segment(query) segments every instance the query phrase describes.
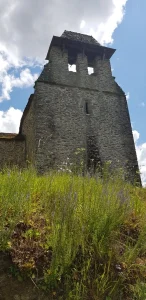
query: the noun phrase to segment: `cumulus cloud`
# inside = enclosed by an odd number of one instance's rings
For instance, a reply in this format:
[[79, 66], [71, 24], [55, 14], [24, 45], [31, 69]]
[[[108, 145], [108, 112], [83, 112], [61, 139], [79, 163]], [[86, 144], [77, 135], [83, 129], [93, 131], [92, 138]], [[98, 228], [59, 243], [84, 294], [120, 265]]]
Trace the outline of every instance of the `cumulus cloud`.
[[[18, 59], [20, 58], [16, 57], [11, 53], [7, 53], [6, 48], [5, 50], [3, 46], [3, 50], [0, 53], [0, 102], [1, 102], [6, 99], [7, 100], [11, 99], [10, 98], [10, 94], [15, 87], [20, 88], [25, 88], [29, 87], [33, 85], [35, 80], [38, 78], [38, 74], [34, 73], [33, 75], [33, 68], [37, 66], [42, 66], [40, 62], [36, 62], [36, 60], [35, 59], [31, 60], [27, 58], [23, 59]], [[18, 75], [16, 76], [15, 74], [17, 71]], [[31, 71], [30, 69], [31, 66]]]
[[[127, 0], [112, 0], [112, 6], [110, 6], [110, 14], [103, 20], [105, 21], [100, 21], [95, 30], [94, 25], [89, 31], [89, 26], [88, 28], [89, 32], [98, 39], [101, 43], [102, 44], [108, 43], [112, 43], [113, 41], [112, 35], [114, 31], [121, 22], [122, 22], [124, 14], [124, 8], [126, 4]], [[104, 6], [105, 3], [101, 0]], [[110, 2], [109, 0], [108, 2]], [[84, 27], [85, 29], [85, 26]]]
[[[14, 87], [22, 87], [22, 85], [18, 79], [14, 77], [12, 68], [19, 70], [21, 79], [21, 67], [32, 67], [36, 62], [42, 65], [50, 43], [51, 39], [53, 35], [61, 35], [64, 30], [80, 31], [87, 34], [91, 34], [102, 43], [107, 43], [112, 42], [112, 35], [115, 29], [122, 20], [124, 13], [124, 9], [125, 5], [128, 0], [79, 0], [70, 1], [72, 0], [37, 0], [28, 1], [24, 0], [1, 0], [0, 3], [0, 82], [2, 86], [1, 101], [10, 98], [10, 93]], [[32, 76], [35, 81], [35, 76], [31, 75], [29, 71], [28, 77], [30, 80], [30, 84], [24, 86], [29, 86], [32, 82]]]
[[12, 107], [10, 107], [9, 110], [5, 111], [0, 111], [0, 132], [7, 132], [14, 133], [18, 133], [19, 130], [20, 120], [22, 116], [22, 111], [18, 109], [16, 109]]
[[[5, 99], [10, 100], [10, 94], [15, 87], [23, 88], [31, 86], [37, 78], [38, 74], [33, 74], [31, 68], [37, 65], [42, 66], [46, 54], [53, 35], [61, 35], [65, 29], [93, 35], [101, 44], [111, 43], [113, 40], [112, 36], [119, 23], [121, 23], [124, 15], [124, 11], [127, 0], [79, 0], [60, 0], [33, 0], [29, 1], [23, 0], [0, 0], [0, 82], [1, 86], [0, 101]], [[21, 110], [11, 107], [7, 112], [0, 111], [0, 132], [18, 132], [19, 125], [22, 114]], [[143, 182], [146, 182], [146, 143], [138, 145], [139, 134], [135, 129], [133, 132], [139, 164], [141, 169]], [[19, 75], [15, 77], [15, 69]], [[127, 93], [127, 101], [129, 98], [129, 93]], [[144, 102], [140, 105], [144, 106]]]
[[81, 30], [86, 33], [91, 33], [103, 43], [108, 43], [112, 41], [112, 35], [115, 29], [122, 20], [123, 19], [124, 9], [127, 0], [83, 0], [77, 1], [79, 0], [70, 1], [72, 0], [37, 0], [26, 1], [24, 0], [1, 0], [0, 5], [0, 23], [1, 33], [0, 38], [3, 45], [8, 49], [14, 53], [21, 56], [44, 57], [47, 51], [52, 35], [55, 34], [60, 35], [65, 29], [70, 30], [77, 31]]
[[134, 130], [133, 133], [133, 135], [135, 143], [137, 155], [140, 171], [143, 185], [144, 186], [146, 186], [146, 143], [138, 144], [139, 139], [140, 135], [140, 133], [138, 131]]
[[33, 76], [28, 68], [26, 68], [20, 72], [20, 76], [19, 77], [15, 77], [12, 73], [12, 75], [7, 73], [7, 72], [4, 74], [1, 81], [2, 85], [2, 90], [0, 98], [0, 102], [2, 102], [3, 99], [5, 99], [9, 100], [10, 98], [10, 94], [12, 91], [14, 87], [20, 88], [24, 88], [29, 87], [33, 85], [35, 80], [38, 78], [38, 74], [33, 74]]
[[[107, 43], [112, 41], [112, 35], [116, 27], [122, 20], [124, 13], [124, 8], [127, 0], [79, 0], [70, 1], [72, 0], [37, 0], [28, 1], [24, 0], [1, 0], [0, 3], [0, 84], [1, 88], [0, 95], [0, 102], [5, 99], [10, 100], [10, 94], [15, 87], [22, 88], [32, 86], [38, 75], [32, 73], [32, 67], [37, 65], [42, 66], [46, 54], [53, 34], [56, 35], [61, 35], [65, 29], [82, 32], [87, 34], [91, 34], [102, 43]], [[11, 107], [7, 112], [0, 111], [0, 131], [8, 131], [17, 132], [19, 120], [22, 112]], [[16, 69], [19, 75], [15, 76]]]

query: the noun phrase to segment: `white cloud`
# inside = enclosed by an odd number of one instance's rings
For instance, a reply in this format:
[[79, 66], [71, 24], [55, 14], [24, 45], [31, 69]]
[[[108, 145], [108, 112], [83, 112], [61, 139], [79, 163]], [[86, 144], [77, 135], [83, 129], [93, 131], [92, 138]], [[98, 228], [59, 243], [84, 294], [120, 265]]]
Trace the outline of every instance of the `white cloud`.
[[136, 143], [138, 140], [140, 136], [139, 132], [135, 130], [133, 130], [133, 134], [134, 142]]
[[140, 135], [138, 131], [134, 130], [133, 133], [137, 155], [140, 171], [143, 185], [144, 186], [146, 186], [146, 143], [140, 144], [138, 144], [138, 142]]
[[33, 76], [28, 68], [27, 68], [23, 70], [22, 70], [19, 77], [15, 77], [14, 75], [9, 74], [6, 72], [4, 76], [3, 74], [2, 85], [2, 90], [0, 99], [0, 103], [3, 99], [5, 99], [9, 100], [10, 98], [10, 94], [12, 91], [14, 87], [20, 88], [24, 88], [29, 87], [33, 85], [35, 80], [38, 78], [38, 74], [33, 74]]
[[[30, 81], [24, 82], [22, 67], [23, 68], [33, 67], [37, 63], [40, 65], [43, 61], [47, 52], [51, 39], [53, 35], [61, 35], [64, 30], [81, 31], [87, 34], [91, 34], [102, 43], [107, 43], [112, 41], [112, 35], [115, 29], [122, 20], [124, 13], [124, 9], [125, 5], [128, 0], [79, 0], [72, 1], [68, 0], [37, 0], [28, 1], [24, 0], [0, 0], [0, 26], [1, 30], [0, 39], [0, 82], [2, 86], [2, 91], [0, 94], [0, 101], [6, 99], [10, 99], [10, 93], [14, 87], [26, 87], [32, 85], [36, 76], [27, 71], [27, 76]], [[20, 74], [20, 78], [15, 78], [13, 69], [17, 69]]]
[[[47, 52], [51, 39], [53, 35], [61, 35], [64, 30], [81, 31], [87, 34], [92, 34], [101, 44], [113, 42], [113, 32], [122, 21], [124, 15], [124, 11], [127, 0], [79, 0], [61, 0], [33, 0], [29, 1], [23, 0], [0, 0], [0, 26], [1, 30], [0, 39], [0, 83], [2, 87], [0, 95], [0, 101], [6, 99], [10, 100], [10, 94], [15, 87], [23, 88], [31, 86], [37, 78], [37, 74], [33, 74], [29, 69], [37, 64], [41, 66]], [[19, 125], [22, 113], [19, 109], [14, 109], [12, 106], [7, 112], [0, 111], [0, 132], [18, 132]], [[146, 143], [138, 145], [139, 134], [135, 129], [133, 132], [139, 164], [141, 167], [143, 182], [146, 182]], [[15, 74], [16, 69], [19, 74], [16, 78]], [[127, 101], [131, 95], [127, 93]], [[144, 101], [140, 105], [144, 107]]]
[[103, 43], [108, 43], [112, 41], [112, 35], [115, 29], [122, 20], [124, 14], [124, 10], [127, 0], [79, 0], [81, 1], [75, 0], [74, 1], [68, 0], [37, 0], [39, 1], [33, 0], [29, 1], [23, 0], [0, 0], [0, 24], [1, 32], [0, 39], [3, 46], [17, 56], [23, 57], [26, 56], [39, 57], [44, 58], [51, 39], [54, 34], [60, 35], [65, 29], [76, 31], [80, 31], [80, 24], [84, 33], [91, 33]]
[[22, 111], [18, 109], [16, 109], [12, 107], [10, 107], [9, 110], [5, 111], [0, 111], [0, 132], [7, 132], [14, 133], [18, 133], [19, 130], [20, 120], [22, 116]]
[[83, 29], [85, 27], [86, 23], [84, 20], [82, 20], [80, 25], [80, 29]]
[[[100, 22], [96, 28], [95, 30], [93, 26], [90, 30], [90, 33], [98, 39], [101, 43], [102, 44], [108, 43], [112, 43], [113, 41], [112, 35], [114, 31], [122, 21], [125, 12], [124, 10], [126, 3], [129, 0], [113, 0], [110, 12], [111, 13], [107, 16], [106, 20]], [[103, 0], [103, 5], [105, 4]]]
[[[40, 62], [35, 63], [37, 62], [34, 60], [30, 61], [29, 59], [25, 59], [25, 61], [21, 59], [15, 57], [5, 51], [4, 52], [4, 47], [2, 52], [1, 50], [0, 53], [0, 80], [1, 88], [0, 97], [0, 101], [1, 103], [4, 99], [9, 100], [10, 98], [10, 94], [15, 87], [22, 88], [24, 88], [29, 87], [33, 85], [38, 76], [38, 74], [32, 74], [30, 70], [30, 66], [31, 67], [41, 66]], [[15, 74], [16, 70], [19, 75], [16, 78]]]
[[129, 91], [126, 95], [127, 102], [130, 98], [130, 94]]

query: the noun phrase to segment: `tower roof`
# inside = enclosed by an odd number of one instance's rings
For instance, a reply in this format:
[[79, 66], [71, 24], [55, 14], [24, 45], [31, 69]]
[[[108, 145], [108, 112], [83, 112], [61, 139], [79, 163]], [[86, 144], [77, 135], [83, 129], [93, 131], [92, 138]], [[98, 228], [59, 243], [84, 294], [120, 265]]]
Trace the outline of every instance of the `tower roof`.
[[92, 66], [93, 61], [96, 56], [105, 57], [103, 58], [110, 59], [113, 54], [115, 51], [115, 49], [110, 48], [103, 46], [95, 39], [91, 36], [84, 34], [68, 31], [65, 30], [61, 36], [60, 37], [54, 36], [53, 37], [45, 60], [49, 60], [50, 51], [53, 46], [58, 47], [60, 47], [63, 51], [66, 50], [68, 51], [69, 64], [75, 64], [76, 62], [76, 58], [78, 53], [85, 53], [85, 54], [88, 58], [89, 67], [90, 66]]
[[62, 37], [72, 40], [77, 41], [84, 43], [92, 44], [95, 45], [99, 45], [101, 46], [99, 42], [91, 36], [84, 34], [74, 32], [65, 30], [61, 36]]

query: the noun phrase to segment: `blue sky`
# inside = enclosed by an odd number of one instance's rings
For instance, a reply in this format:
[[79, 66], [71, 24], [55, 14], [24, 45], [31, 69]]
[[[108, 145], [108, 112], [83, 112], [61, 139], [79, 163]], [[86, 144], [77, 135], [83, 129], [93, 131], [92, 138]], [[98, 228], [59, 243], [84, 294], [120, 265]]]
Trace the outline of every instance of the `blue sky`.
[[126, 12], [122, 23], [118, 27], [113, 34], [114, 42], [112, 46], [116, 48], [117, 50], [112, 60], [112, 65], [114, 69], [113, 73], [116, 77], [117, 82], [120, 84], [126, 93], [129, 93], [130, 97], [128, 103], [131, 119], [133, 125], [133, 129], [137, 129], [140, 134], [139, 142], [143, 143], [146, 142], [146, 133], [145, 129], [146, 125], [146, 61], [145, 57], [146, 51], [146, 39], [145, 35], [146, 21], [145, 15], [146, 7], [146, 1], [144, 0], [139, 1], [133, 0], [129, 0], [126, 5]]
[[142, 174], [143, 182], [146, 183], [146, 93], [146, 39], [145, 35], [146, 21], [145, 15], [146, 9], [146, 1], [128, 0], [74, 0], [74, 4], [71, 0], [55, 0], [37, 0], [37, 6], [35, 0], [31, 0], [30, 3], [24, 0], [0, 0], [0, 103], [0, 131], [5, 132], [17, 132], [21, 116], [30, 94], [33, 92], [33, 85], [44, 64], [44, 59], [48, 49], [52, 35], [60, 35], [65, 29], [92, 34], [100, 42], [117, 49], [111, 61], [114, 76], [127, 95], [128, 104], [138, 159]]

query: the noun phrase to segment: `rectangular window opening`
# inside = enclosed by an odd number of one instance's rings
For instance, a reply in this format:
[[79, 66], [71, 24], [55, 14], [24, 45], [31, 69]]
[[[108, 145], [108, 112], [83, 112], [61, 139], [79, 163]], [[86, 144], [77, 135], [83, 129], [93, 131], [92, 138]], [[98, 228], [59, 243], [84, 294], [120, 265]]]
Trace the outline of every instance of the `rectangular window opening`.
[[94, 68], [92, 67], [88, 67], [88, 75], [90, 75], [94, 74]]
[[87, 101], [85, 104], [85, 111], [88, 116], [89, 113], [89, 109]]
[[76, 67], [76, 65], [74, 64], [72, 65], [68, 64], [68, 71], [73, 72], [77, 72]]

